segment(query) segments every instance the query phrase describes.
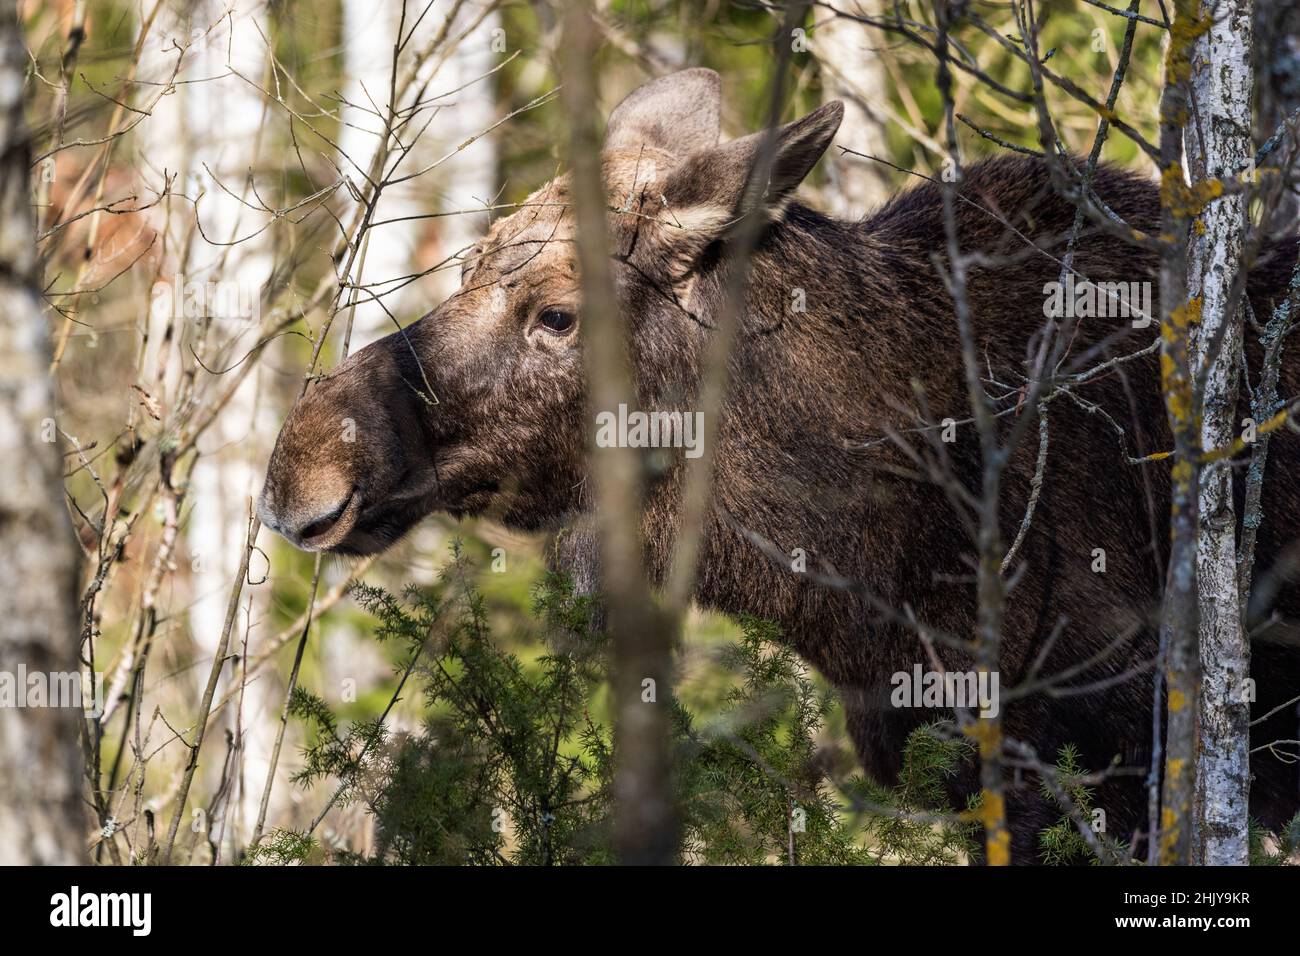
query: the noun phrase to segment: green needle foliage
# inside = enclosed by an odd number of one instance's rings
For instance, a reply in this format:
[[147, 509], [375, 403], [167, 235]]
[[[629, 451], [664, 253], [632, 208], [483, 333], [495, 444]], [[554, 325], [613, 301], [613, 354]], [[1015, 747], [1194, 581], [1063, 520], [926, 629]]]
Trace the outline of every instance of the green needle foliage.
[[[955, 865], [978, 851], [983, 833], [976, 822], [937, 825], [929, 820], [936, 810], [947, 807], [945, 780], [956, 773], [976, 753], [971, 742], [957, 733], [949, 721], [920, 727], [908, 736], [898, 783], [893, 787], [884, 787], [861, 777], [856, 779], [850, 791], [856, 805], [895, 811], [868, 813], [866, 822], [878, 859], [917, 865]], [[978, 808], [978, 798], [974, 798], [968, 811]]]
[[[1096, 859], [1082, 836], [1068, 814], [1064, 814], [1055, 824], [1041, 831], [1039, 835], [1040, 852], [1043, 862], [1056, 865], [1065, 865], [1086, 863]], [[1066, 744], [1059, 750], [1056, 768], [1061, 775], [1063, 787], [1078, 810], [1085, 818], [1091, 813], [1093, 792], [1092, 788], [1072, 781], [1086, 772], [1079, 762], [1078, 751], [1072, 744]], [[1044, 783], [1041, 789], [1045, 796], [1053, 798], [1052, 790]]]
[[1253, 866], [1257, 865], [1278, 866], [1292, 865], [1295, 855], [1300, 849], [1300, 814], [1296, 814], [1278, 834], [1274, 835], [1253, 820], [1249, 821], [1249, 863]]
[[[1102, 862], [1079, 831], [1075, 822], [1066, 811], [1055, 824], [1039, 832], [1040, 857], [1043, 863], [1051, 865], [1065, 865], [1098, 864]], [[1056, 765], [1059, 781], [1080, 816], [1092, 824], [1095, 812], [1093, 788], [1080, 782], [1088, 773], [1081, 764], [1077, 748], [1070, 743], [1059, 748]], [[1099, 841], [1118, 859], [1123, 857], [1127, 850], [1127, 844], [1113, 839], [1101, 831], [1096, 833]], [[1052, 789], [1044, 782], [1041, 787], [1043, 794], [1049, 798], [1055, 798]]]
[[758, 864], [776, 860], [792, 864], [842, 864], [871, 862], [851, 827], [844, 824], [837, 796], [818, 760], [816, 736], [833, 705], [828, 693], [818, 691], [793, 652], [780, 643], [780, 631], [774, 624], [744, 616], [740, 639], [724, 648], [720, 663], [739, 677], [739, 685], [728, 694], [721, 714], [697, 731], [693, 717], [679, 706], [676, 710], [681, 801], [684, 807], [685, 857], [707, 863]]
[[[354, 598], [376, 621], [375, 638], [400, 647], [400, 694], [419, 686], [425, 717], [420, 734], [389, 734], [382, 716], [342, 727], [326, 701], [301, 689], [292, 697], [291, 712], [311, 728], [297, 784], [308, 785], [327, 779], [341, 788], [340, 800], [363, 802], [377, 824], [377, 842], [371, 854], [333, 853], [337, 862], [373, 864], [602, 864], [615, 862], [611, 845], [613, 749], [609, 712], [607, 640], [593, 626], [596, 606], [559, 574], [546, 574], [532, 591], [535, 656], [507, 652], [495, 638], [484, 599], [473, 580], [469, 561], [456, 543], [450, 564], [435, 588], [407, 587], [400, 598], [368, 584], [354, 587]], [[717, 660], [734, 680], [719, 710], [706, 717], [691, 713], [676, 697], [663, 702], [672, 713], [684, 863], [785, 864], [957, 863], [971, 845], [970, 830], [897, 817], [930, 812], [943, 805], [942, 781], [969, 755], [969, 746], [923, 728], [909, 740], [904, 776], [896, 788], [875, 787], [857, 776], [837, 785], [817, 739], [835, 704], [829, 691], [819, 688], [770, 622], [743, 617], [738, 638], [724, 647]], [[305, 835], [276, 832], [258, 850], [257, 862], [288, 862], [314, 859], [314, 844]]]

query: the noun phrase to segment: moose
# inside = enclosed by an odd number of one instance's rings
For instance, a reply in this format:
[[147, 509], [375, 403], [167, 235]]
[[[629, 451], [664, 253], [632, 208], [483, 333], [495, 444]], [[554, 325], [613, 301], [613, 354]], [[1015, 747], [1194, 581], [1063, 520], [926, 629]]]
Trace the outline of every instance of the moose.
[[[986, 387], [1014, 412], [1043, 323], [1045, 290], [1060, 278], [1077, 206], [1061, 196], [1044, 159], [1004, 154], [966, 167], [947, 213], [942, 181], [918, 182], [860, 222], [838, 221], [794, 200], [795, 191], [832, 143], [844, 111], [835, 101], [771, 130], [720, 143], [720, 76], [693, 68], [652, 81], [631, 93], [609, 116], [602, 151], [611, 257], [636, 399], [642, 409], [694, 410], [734, 260], [729, 251], [755, 164], [764, 160], [761, 233], [751, 252], [726, 401], [717, 412], [713, 474], [693, 598], [700, 606], [774, 620], [798, 653], [841, 692], [850, 735], [864, 771], [884, 784], [897, 778], [908, 733], [953, 712], [891, 705], [891, 676], [939, 661], [950, 672], [972, 666], [962, 646], [923, 643], [916, 628], [970, 638], [977, 623], [971, 537], [960, 489], [979, 489], [982, 450], [970, 411], [954, 297], [945, 283], [949, 223], [972, 262], [964, 292]], [[313, 382], [282, 424], [257, 509], [262, 522], [301, 549], [358, 555], [383, 551], [429, 514], [486, 515], [522, 531], [584, 524], [596, 506], [587, 477], [596, 413], [587, 398], [575, 232], [567, 173], [543, 186], [465, 255], [460, 290], [418, 321], [365, 348]], [[1066, 744], [1100, 777], [1094, 804], [1107, 812], [1107, 833], [1127, 842], [1146, 831], [1159, 615], [1169, 540], [1170, 466], [1152, 453], [1172, 447], [1151, 326], [1104, 312], [1077, 320], [1064, 363], [1075, 369], [1122, 357], [1045, 408], [1051, 437], [1036, 508], [1008, 574], [999, 666], [1003, 692], [1037, 677], [1037, 687], [1003, 705], [1004, 732], [1051, 763]], [[1273, 441], [1257, 548], [1261, 577], [1271, 576], [1269, 607], [1252, 611], [1253, 718], [1251, 817], [1278, 829], [1300, 808], [1300, 774], [1265, 744], [1296, 737], [1300, 600], [1283, 559], [1300, 532], [1300, 446], [1284, 428]], [[663, 586], [680, 531], [686, 456], [660, 449], [642, 496], [642, 541], [652, 585]], [[1156, 256], [1121, 242], [1090, 221], [1073, 237], [1072, 281], [1159, 283]], [[1032, 776], [1006, 774], [1013, 861], [1038, 863], [1038, 834], [1063, 814]], [[1158, 188], [1140, 175], [1101, 164], [1090, 185], [1102, 203], [1138, 231], [1159, 232]], [[1247, 297], [1257, 317], [1282, 302], [1296, 254], [1294, 241], [1265, 246], [1250, 268]], [[1034, 487], [1038, 441], [1021, 441], [1006, 463], [999, 519], [1005, 541], [1015, 537]], [[561, 557], [588, 581], [599, 576], [592, 534], [571, 535]], [[980, 789], [974, 759], [946, 783], [956, 810]], [[1279, 393], [1300, 395], [1300, 361], [1288, 355]], [[917, 463], [934, 459], [937, 423], [947, 422], [941, 478]], [[811, 574], [777, 557], [801, 553]]]

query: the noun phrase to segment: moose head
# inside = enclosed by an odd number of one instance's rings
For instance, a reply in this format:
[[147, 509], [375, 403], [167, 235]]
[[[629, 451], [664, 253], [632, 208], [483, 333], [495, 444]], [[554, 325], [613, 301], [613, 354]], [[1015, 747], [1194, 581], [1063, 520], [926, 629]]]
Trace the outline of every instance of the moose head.
[[[430, 314], [362, 350], [311, 385], [285, 421], [272, 454], [257, 511], [263, 523], [304, 550], [365, 554], [384, 550], [430, 513], [489, 514], [510, 526], [532, 530], [589, 507], [585, 466], [594, 429], [582, 359], [582, 314], [569, 178], [564, 174], [534, 193], [513, 214], [498, 221], [464, 258], [461, 288]], [[691, 69], [650, 82], [630, 94], [610, 115], [602, 153], [610, 251], [638, 400], [644, 409], [689, 408], [697, 393], [701, 355], [723, 295], [727, 243], [741, 214], [747, 185], [760, 159], [768, 177], [761, 201], [770, 223], [780, 223], [792, 193], [825, 151], [842, 119], [842, 104], [832, 102], [790, 124], [719, 145], [720, 80], [711, 70]]]

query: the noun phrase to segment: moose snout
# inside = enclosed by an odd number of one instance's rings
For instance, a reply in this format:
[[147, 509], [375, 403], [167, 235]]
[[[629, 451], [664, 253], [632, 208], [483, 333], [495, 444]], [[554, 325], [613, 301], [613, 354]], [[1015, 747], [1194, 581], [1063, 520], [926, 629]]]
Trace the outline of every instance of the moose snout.
[[360, 508], [359, 496], [355, 488], [348, 491], [344, 496], [328, 499], [323, 504], [319, 501], [305, 501], [289, 504], [280, 501], [269, 484], [259, 497], [256, 511], [262, 524], [285, 538], [300, 549], [310, 551], [326, 550], [342, 541], [353, 527]]

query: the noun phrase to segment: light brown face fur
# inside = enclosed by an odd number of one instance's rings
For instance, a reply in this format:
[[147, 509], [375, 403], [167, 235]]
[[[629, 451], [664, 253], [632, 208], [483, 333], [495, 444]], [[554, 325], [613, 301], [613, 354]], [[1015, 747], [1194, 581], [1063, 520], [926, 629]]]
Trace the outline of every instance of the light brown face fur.
[[[460, 289], [431, 314], [361, 351], [312, 385], [285, 422], [270, 461], [259, 510], [263, 523], [304, 549], [368, 554], [387, 547], [423, 517], [439, 509], [456, 515], [488, 513], [515, 527], [533, 529], [585, 508], [586, 453], [594, 432], [581, 357], [579, 282], [567, 178], [565, 174], [537, 191], [466, 256]], [[757, 147], [759, 134], [718, 146], [719, 80], [710, 70], [690, 70], [648, 84], [631, 95], [610, 115], [603, 158], [611, 251], [642, 408], [687, 407], [697, 390], [696, 355], [712, 306], [695, 288], [709, 272], [708, 250], [733, 222]], [[834, 104], [780, 130], [768, 193], [773, 215], [830, 142], [842, 111]]]
[[461, 288], [429, 316], [366, 348], [311, 387], [286, 420], [271, 459], [260, 507], [263, 521], [304, 549], [367, 553], [384, 549], [424, 516], [438, 509], [458, 514], [490, 511], [523, 525], [544, 501], [561, 508], [581, 482], [581, 472], [564, 458], [581, 448], [582, 371], [578, 337], [578, 284], [563, 180], [555, 181], [526, 201], [517, 213], [497, 223], [465, 260]]

